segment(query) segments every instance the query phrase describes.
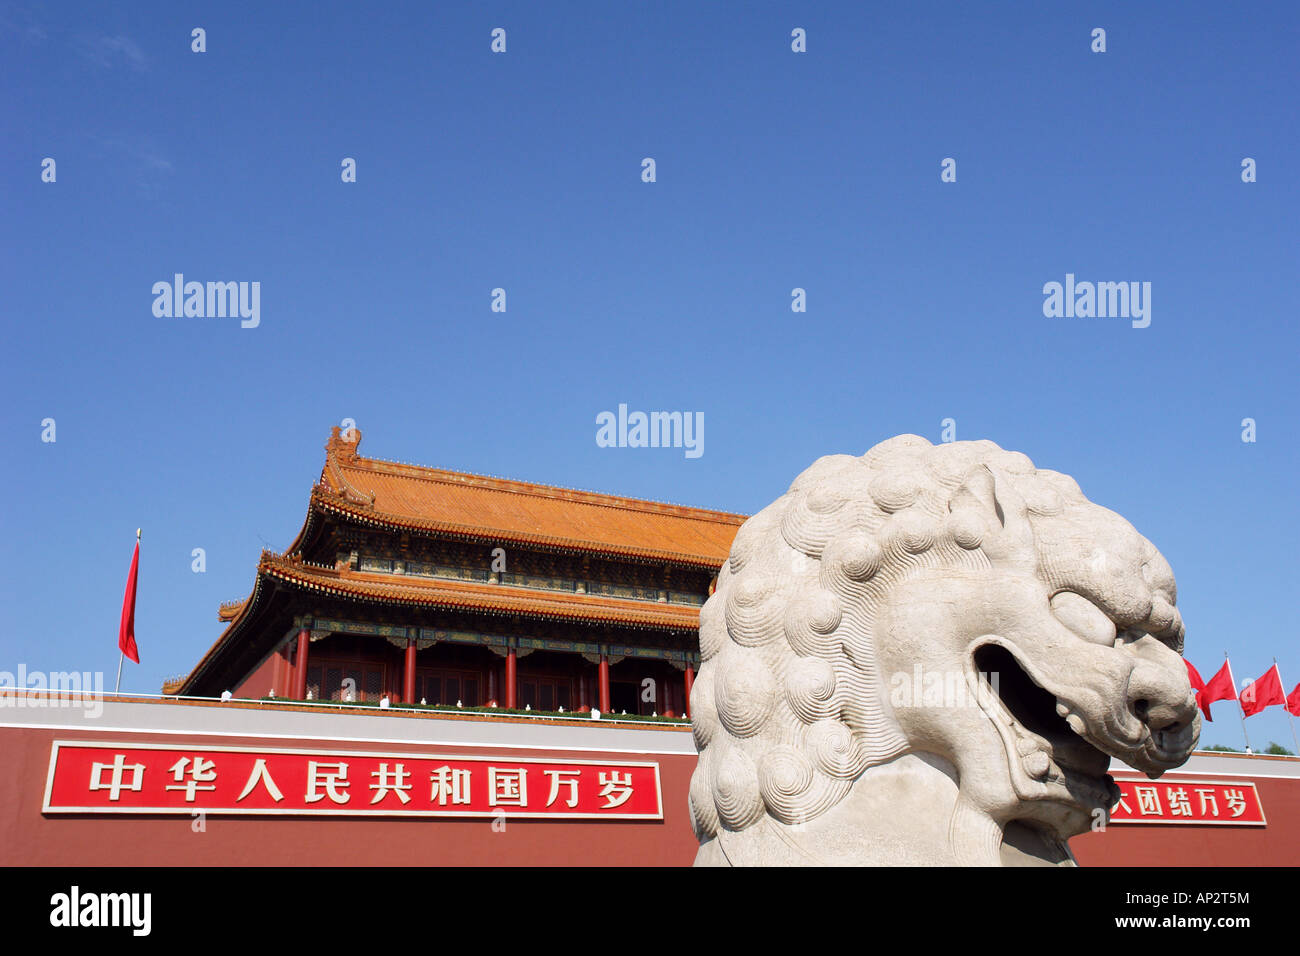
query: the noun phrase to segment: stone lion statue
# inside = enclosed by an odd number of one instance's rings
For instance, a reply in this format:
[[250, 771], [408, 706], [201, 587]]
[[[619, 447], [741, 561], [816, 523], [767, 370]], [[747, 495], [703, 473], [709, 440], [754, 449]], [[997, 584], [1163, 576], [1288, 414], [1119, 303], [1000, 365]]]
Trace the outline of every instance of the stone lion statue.
[[1066, 839], [1106, 820], [1120, 793], [1107, 771], [1112, 756], [1154, 778], [1184, 762], [1199, 738], [1200, 718], [1181, 654], [1184, 636], [1172, 570], [1161, 554], [1120, 515], [1089, 502], [1072, 479], [986, 441], [940, 444], [903, 434], [859, 456], [823, 456], [797, 478], [786, 494], [743, 524], [700, 618], [701, 667], [690, 698], [699, 759], [690, 787], [691, 818], [701, 845], [695, 864], [1073, 865]]

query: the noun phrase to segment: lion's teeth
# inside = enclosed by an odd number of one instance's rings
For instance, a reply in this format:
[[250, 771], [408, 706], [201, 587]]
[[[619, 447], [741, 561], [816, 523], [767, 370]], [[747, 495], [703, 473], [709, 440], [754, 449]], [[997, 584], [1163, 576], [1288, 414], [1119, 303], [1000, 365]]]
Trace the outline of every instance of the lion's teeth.
[[1059, 717], [1066, 717], [1071, 713], [1068, 705], [1058, 700], [1056, 704], [1056, 711]]
[[1082, 718], [1075, 714], [1069, 714], [1066, 718], [1067, 723], [1075, 734], [1082, 736], [1086, 734], [1086, 725]]
[[1022, 757], [1030, 754], [1039, 749], [1038, 743], [1028, 737], [1019, 737], [1017, 740], [1017, 750]]

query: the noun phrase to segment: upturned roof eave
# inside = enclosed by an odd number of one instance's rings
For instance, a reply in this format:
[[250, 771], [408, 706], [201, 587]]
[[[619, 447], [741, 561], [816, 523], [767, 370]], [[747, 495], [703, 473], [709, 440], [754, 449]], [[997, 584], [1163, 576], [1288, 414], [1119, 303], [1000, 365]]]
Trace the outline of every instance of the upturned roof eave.
[[[453, 610], [472, 614], [507, 615], [542, 620], [560, 620], [685, 632], [698, 629], [699, 609], [691, 605], [675, 605], [635, 601], [601, 595], [574, 594], [447, 581], [384, 580], [388, 575], [343, 576], [329, 569], [273, 558], [264, 569], [269, 576], [293, 586], [355, 601]], [[382, 594], [378, 589], [400, 589], [401, 593]], [[480, 600], [488, 603], [479, 608], [472, 602]]]
[[[175, 693], [176, 696], [186, 696], [192, 689], [193, 685], [219, 653], [227, 647], [246, 621], [257, 612], [260, 598], [266, 577], [263, 572], [263, 561], [260, 560], [253, 589], [248, 597], [243, 602], [239, 610], [196, 665], [184, 679]], [[263, 560], [268, 552], [263, 551]]]
[[[598, 626], [616, 626], [674, 633], [698, 630], [698, 612], [693, 609], [680, 614], [657, 614], [653, 610], [607, 604], [584, 607], [584, 600], [600, 600], [594, 596], [556, 600], [553, 607], [477, 607], [453, 600], [454, 591], [440, 594], [434, 587], [428, 595], [380, 595], [364, 592], [365, 585], [402, 583], [344, 579], [332, 580], [313, 574], [311, 566], [296, 564], [290, 557], [263, 552], [253, 590], [236, 615], [175, 692], [178, 697], [187, 695], [224, 652], [238, 641], [247, 622], [257, 615], [277, 590], [267, 585], [285, 585], [303, 593], [318, 593], [337, 599], [388, 606], [415, 607], [494, 617], [508, 616], [538, 621], [557, 621]], [[522, 602], [528, 600], [528, 595], [507, 592], [498, 597]]]

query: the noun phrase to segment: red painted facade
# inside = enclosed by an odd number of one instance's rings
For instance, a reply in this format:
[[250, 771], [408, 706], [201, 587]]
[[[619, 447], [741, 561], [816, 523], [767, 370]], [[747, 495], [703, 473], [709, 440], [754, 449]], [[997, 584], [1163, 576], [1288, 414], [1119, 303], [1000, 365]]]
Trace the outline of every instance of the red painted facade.
[[[688, 784], [696, 762], [689, 728], [584, 720], [538, 722], [504, 717], [380, 716], [354, 709], [326, 714], [291, 705], [108, 702], [102, 717], [92, 721], [66, 719], [60, 711], [0, 710], [0, 748], [7, 756], [7, 772], [0, 780], [0, 861], [10, 864], [89, 866], [206, 865], [687, 866], [697, 851], [687, 809]], [[504, 830], [490, 818], [386, 816], [205, 815], [200, 833], [190, 814], [43, 814], [54, 741], [95, 742], [127, 748], [145, 743], [198, 752], [242, 748], [320, 752], [322, 761], [343, 751], [410, 756], [412, 763], [430, 755], [490, 758], [498, 762], [538, 761], [654, 765], [661, 785], [662, 819], [512, 819], [506, 810]], [[1118, 823], [1070, 842], [1079, 864], [1086, 866], [1209, 866], [1296, 865], [1300, 860], [1300, 759], [1197, 754], [1184, 772], [1164, 775], [1163, 783], [1184, 782], [1192, 793], [1197, 782], [1253, 784], [1266, 821], [1264, 826]], [[235, 717], [266, 728], [265, 732], [231, 733]], [[470, 732], [492, 737], [492, 743], [465, 743]], [[1145, 781], [1139, 774], [1116, 772], [1117, 778]], [[133, 730], [95, 728], [133, 725]]]
[[[326, 755], [343, 750], [378, 750], [417, 757], [433, 749], [426, 745], [398, 744], [364, 745], [352, 740], [286, 740], [251, 736], [177, 735], [153, 733], [111, 733], [63, 729], [0, 727], [0, 750], [7, 755], [11, 771], [0, 782], [0, 807], [4, 807], [0, 832], [0, 862], [9, 865], [113, 866], [352, 866], [686, 866], [693, 858], [696, 847], [684, 800], [696, 759], [684, 754], [600, 753], [558, 748], [553, 750], [439, 745], [436, 753], [483, 757], [624, 762], [657, 764], [663, 792], [663, 820], [510, 819], [478, 818], [419, 817], [205, 816], [203, 832], [195, 832], [196, 821], [191, 815], [58, 815], [41, 813], [54, 740], [190, 745], [190, 749], [243, 747], [318, 750]], [[327, 725], [333, 715], [319, 716]]]
[[[1240, 765], [1240, 772], [1211, 778], [1195, 772], [1167, 773], [1158, 779], [1169, 784], [1183, 782], [1190, 791], [1198, 782], [1210, 779], [1220, 783], [1235, 780], [1253, 782], [1266, 820], [1266, 826], [1209, 825], [1197, 823], [1113, 824], [1104, 832], [1087, 833], [1070, 841], [1078, 863], [1089, 866], [1300, 866], [1300, 776], [1271, 776], [1285, 769], [1295, 770], [1300, 758], [1260, 756], [1224, 758], [1227, 763]], [[1140, 774], [1115, 774], [1116, 778], [1146, 781]]]

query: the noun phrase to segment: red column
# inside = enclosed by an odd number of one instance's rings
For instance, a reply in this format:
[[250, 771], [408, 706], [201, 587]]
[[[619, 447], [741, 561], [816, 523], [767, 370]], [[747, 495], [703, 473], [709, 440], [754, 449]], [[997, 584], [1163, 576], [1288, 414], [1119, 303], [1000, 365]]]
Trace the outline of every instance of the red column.
[[292, 695], [295, 683], [295, 674], [294, 665], [295, 643], [286, 643], [279, 653], [280, 661], [280, 680], [277, 689], [277, 694], [282, 697], [287, 698]]
[[507, 653], [505, 667], [505, 708], [510, 709], [517, 709], [517, 672], [516, 651], [514, 647], [509, 647]]
[[405, 650], [402, 702], [406, 704], [414, 704], [416, 665], [416, 643], [414, 639], [408, 638], [408, 643]]
[[293, 692], [291, 696], [295, 699], [301, 700], [306, 698], [308, 647], [310, 640], [310, 631], [306, 627], [299, 630], [295, 666], [293, 677]]
[[694, 678], [694, 672], [692, 664], [688, 661], [685, 668], [684, 684], [685, 696], [684, 713], [686, 717], [691, 717], [690, 699]]
[[487, 706], [498, 706], [499, 702], [498, 697], [499, 693], [498, 686], [498, 673], [496, 661], [494, 659], [488, 668], [487, 677], [487, 698], [485, 702]]
[[659, 711], [662, 716], [669, 717], [676, 717], [675, 706], [675, 693], [673, 683], [666, 681], [662, 683], [662, 701], [661, 699], [662, 710]]
[[279, 697], [284, 697], [284, 672], [285, 655], [281, 649], [277, 649], [274, 654], [271, 691], [274, 696]]
[[578, 712], [589, 712], [590, 708], [589, 677], [585, 674], [579, 674], [577, 681], [577, 692], [578, 696], [577, 709]]
[[599, 667], [598, 708], [603, 713], [607, 713], [611, 710], [610, 697], [609, 665], [607, 655], [602, 653], [600, 657]]

